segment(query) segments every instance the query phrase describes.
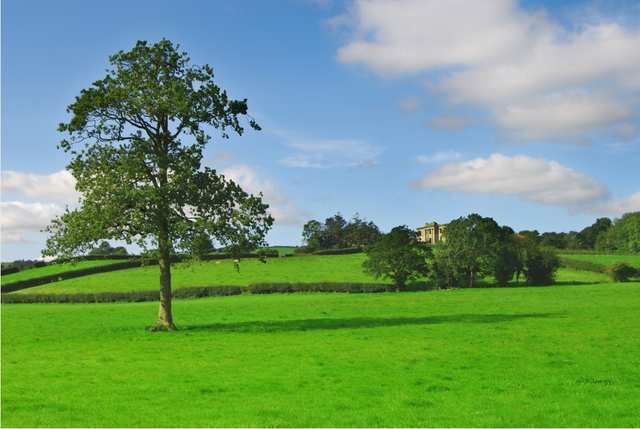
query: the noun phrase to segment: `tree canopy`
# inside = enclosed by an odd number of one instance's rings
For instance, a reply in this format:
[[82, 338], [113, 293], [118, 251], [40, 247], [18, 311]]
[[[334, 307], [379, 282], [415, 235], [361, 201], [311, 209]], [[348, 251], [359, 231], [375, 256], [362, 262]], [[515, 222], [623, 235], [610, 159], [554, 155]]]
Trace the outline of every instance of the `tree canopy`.
[[244, 134], [243, 116], [251, 128], [261, 129], [248, 114], [247, 100], [233, 100], [214, 81], [214, 71], [209, 65], [191, 66], [189, 57], [170, 41], [164, 39], [154, 44], [140, 41], [129, 51], [121, 51], [110, 57], [110, 67], [106, 76], [80, 92], [67, 111], [71, 116], [68, 122], [60, 124], [59, 131], [67, 135], [58, 146], [73, 157], [68, 168], [76, 180], [76, 188], [81, 194], [78, 208], [69, 209], [48, 227], [49, 236], [44, 254], [68, 256], [90, 250], [99, 240], [112, 239], [156, 248], [160, 264], [161, 303], [157, 327], [172, 329], [170, 252], [193, 249], [193, 242], [204, 234], [222, 244], [247, 248], [261, 245], [273, 222], [261, 197], [248, 194], [237, 184], [203, 164], [203, 150], [211, 140], [208, 130], [217, 130], [221, 138], [228, 138], [230, 133]]

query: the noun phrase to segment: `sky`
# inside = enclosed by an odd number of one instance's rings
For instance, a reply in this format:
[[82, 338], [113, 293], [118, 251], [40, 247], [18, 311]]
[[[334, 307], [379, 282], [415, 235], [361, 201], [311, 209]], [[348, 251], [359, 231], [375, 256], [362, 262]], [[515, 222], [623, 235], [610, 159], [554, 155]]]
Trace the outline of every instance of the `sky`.
[[46, 237], [40, 230], [66, 206], [77, 202], [73, 178], [64, 170], [70, 157], [55, 147], [61, 138], [56, 124], [69, 119], [65, 109], [82, 89], [104, 76], [109, 54], [132, 48], [138, 39], [153, 42], [166, 38], [180, 44], [195, 64], [211, 64], [216, 74], [216, 82], [236, 98], [248, 98], [249, 110], [264, 129], [226, 140], [214, 137], [203, 162], [239, 182], [248, 192], [262, 192], [276, 221], [267, 239], [272, 245], [300, 244], [302, 224], [311, 219], [322, 220], [338, 212], [348, 218], [357, 213], [385, 230], [403, 224], [414, 228], [431, 221], [443, 223], [475, 211], [519, 230], [560, 231], [580, 230], [602, 216], [615, 217], [640, 209], [640, 1], [551, 1], [385, 0], [179, 1], [111, 1], [107, 2], [6, 0], [2, 2], [2, 129], [1, 259], [38, 258]]

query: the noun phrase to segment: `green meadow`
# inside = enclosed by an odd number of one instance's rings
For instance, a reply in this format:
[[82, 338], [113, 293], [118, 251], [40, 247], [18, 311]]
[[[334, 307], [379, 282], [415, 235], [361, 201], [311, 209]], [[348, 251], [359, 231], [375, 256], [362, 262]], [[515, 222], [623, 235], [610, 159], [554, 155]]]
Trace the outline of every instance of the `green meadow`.
[[155, 427], [240, 426], [334, 427], [357, 426], [537, 426], [640, 427], [640, 283], [527, 288], [487, 288], [408, 293], [252, 295], [175, 301], [175, 314], [180, 330], [172, 333], [150, 333], [142, 328], [154, 321], [158, 303], [88, 304], [19, 304], [2, 306], [2, 425], [15, 427], [38, 426], [88, 427], [121, 426]]
[[43, 267], [31, 268], [20, 271], [19, 272], [1, 276], [2, 283], [8, 283], [25, 280], [38, 277], [42, 277], [69, 271], [78, 270], [98, 266], [110, 265], [123, 262], [123, 260], [116, 260], [108, 259], [106, 260], [100, 260], [88, 261], [88, 260], [73, 262], [47, 265]]
[[591, 262], [609, 266], [618, 262], [623, 262], [636, 267], [640, 267], [640, 255], [625, 255], [603, 254], [574, 254], [568, 253], [566, 254], [561, 254], [562, 258]]
[[[383, 279], [377, 279], [362, 272], [362, 263], [367, 257], [363, 254], [289, 257], [281, 258], [270, 258], [265, 263], [255, 259], [241, 259], [239, 272], [231, 260], [180, 263], [173, 266], [172, 271], [173, 286], [175, 289], [193, 286], [237, 285], [244, 286], [254, 283], [289, 283], [338, 282], [369, 283], [373, 282], [390, 283]], [[148, 266], [104, 273], [60, 281], [19, 291], [14, 293], [36, 294], [40, 293], [53, 294], [143, 291], [158, 289], [159, 270], [156, 265]], [[608, 278], [604, 274], [566, 269], [560, 269], [556, 277], [560, 283], [588, 283], [607, 282]], [[486, 283], [491, 284], [490, 278]]]

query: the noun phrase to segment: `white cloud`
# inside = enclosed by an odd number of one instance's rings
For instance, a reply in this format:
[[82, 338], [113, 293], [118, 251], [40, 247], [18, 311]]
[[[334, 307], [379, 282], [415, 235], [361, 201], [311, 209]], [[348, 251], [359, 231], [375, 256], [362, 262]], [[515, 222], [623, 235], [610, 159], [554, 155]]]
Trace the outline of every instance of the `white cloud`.
[[288, 146], [296, 151], [295, 153], [281, 160], [282, 164], [289, 167], [300, 168], [325, 168], [348, 167], [361, 167], [375, 165], [381, 152], [379, 147], [355, 140], [339, 139], [334, 140], [302, 141], [293, 140], [288, 142]]
[[269, 211], [274, 218], [276, 223], [284, 225], [296, 225], [301, 223], [305, 217], [305, 213], [296, 206], [276, 185], [273, 181], [260, 177], [256, 171], [248, 165], [242, 164], [238, 164], [226, 168], [221, 171], [222, 174], [239, 184], [245, 191], [254, 194], [263, 193], [264, 201], [270, 205]]
[[574, 206], [595, 204], [608, 195], [607, 188], [592, 178], [566, 167], [557, 162], [525, 156], [507, 156], [500, 154], [493, 154], [486, 158], [479, 158], [468, 161], [447, 164], [437, 169], [415, 183], [415, 186], [423, 188], [436, 188], [473, 193], [489, 193], [515, 195], [530, 201], [551, 205]]
[[399, 100], [399, 105], [402, 110], [409, 113], [413, 113], [419, 110], [421, 105], [420, 99], [415, 96], [408, 96], [403, 98]]
[[420, 155], [416, 157], [417, 162], [424, 164], [437, 163], [452, 161], [462, 158], [462, 154], [458, 152], [452, 151], [440, 151], [442, 152], [437, 152], [430, 155]]
[[437, 115], [433, 117], [427, 122], [427, 126], [431, 128], [440, 129], [451, 131], [458, 131], [463, 129], [469, 125], [470, 121], [469, 119], [464, 117], [444, 114], [446, 115]]
[[1, 188], [3, 192], [15, 192], [27, 197], [34, 199], [39, 199], [66, 204], [70, 204], [78, 199], [79, 195], [75, 190], [75, 180], [69, 171], [63, 170], [47, 175], [42, 175], [30, 173], [7, 170], [2, 172]]
[[[542, 11], [526, 11], [514, 0], [470, 1], [464, 0], [406, 0], [400, 3], [392, 0], [356, 0], [346, 15], [339, 20], [350, 26], [352, 31], [351, 39], [338, 50], [338, 60], [347, 63], [360, 63], [384, 75], [414, 74], [435, 72], [429, 86], [443, 94], [450, 102], [471, 104], [485, 108], [513, 136], [528, 138], [587, 138], [592, 131], [606, 129], [637, 114], [637, 95], [640, 90], [640, 30], [609, 20], [574, 22], [571, 28], [554, 21]], [[563, 112], [549, 123], [541, 120], [547, 107]], [[569, 98], [576, 93], [585, 94], [576, 101]], [[564, 97], [559, 107], [552, 102]]]
[[637, 192], [626, 198], [615, 200], [615, 199], [596, 205], [589, 211], [600, 214], [615, 215], [618, 216], [629, 212], [640, 211], [640, 192]]
[[43, 203], [26, 203], [18, 201], [12, 201], [8, 202], [0, 202], [0, 227], [2, 231], [2, 243], [18, 243], [26, 241], [23, 234], [37, 232], [43, 229], [56, 216], [62, 213], [63, 209], [59, 205]]
[[[599, 98], [584, 92], [569, 92], [530, 100], [521, 104], [516, 103], [500, 109], [496, 112], [496, 122], [505, 130], [517, 139], [530, 140], [539, 140], [559, 138], [580, 139], [587, 133], [593, 132], [630, 119], [632, 115], [631, 109], [627, 106], [622, 106], [613, 99]], [[624, 123], [623, 128], [627, 129], [631, 126]]]

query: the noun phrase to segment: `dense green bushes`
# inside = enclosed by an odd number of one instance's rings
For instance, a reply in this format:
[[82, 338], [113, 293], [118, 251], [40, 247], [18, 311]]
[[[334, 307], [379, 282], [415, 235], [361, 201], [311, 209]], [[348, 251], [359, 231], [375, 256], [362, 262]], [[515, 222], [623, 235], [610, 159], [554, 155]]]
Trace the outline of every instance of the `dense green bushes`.
[[[132, 302], [155, 301], [159, 300], [159, 291], [139, 291], [135, 292], [111, 292], [79, 294], [2, 294], [2, 303], [6, 304], [17, 303], [98, 303], [121, 302]], [[208, 287], [191, 287], [178, 289], [173, 293], [173, 297], [181, 299], [210, 297], [211, 296], [221, 296], [238, 295], [242, 293], [244, 288], [239, 286], [210, 286]]]
[[626, 263], [620, 262], [621, 263], [616, 263], [609, 267], [605, 270], [612, 280], [616, 282], [624, 282], [628, 281], [633, 277], [640, 277], [640, 270]]
[[[243, 293], [252, 294], [293, 293], [310, 293], [314, 292], [335, 293], [374, 293], [387, 292], [395, 290], [394, 285], [372, 283], [368, 284], [364, 283], [263, 283], [259, 284], [253, 284], [246, 287], [238, 286], [210, 286], [181, 288], [173, 291], [173, 298], [186, 299], [220, 296], [238, 295]], [[95, 303], [155, 301], [159, 299], [159, 291], [140, 291], [138, 292], [115, 292], [76, 294], [2, 294], [2, 303], [6, 304], [15, 303]], [[428, 289], [426, 284], [411, 284], [403, 290], [408, 291], [423, 291]]]
[[312, 252], [313, 255], [342, 255], [349, 254], [362, 253], [363, 249], [360, 247], [348, 247], [350, 248], [330, 249], [325, 249]]

